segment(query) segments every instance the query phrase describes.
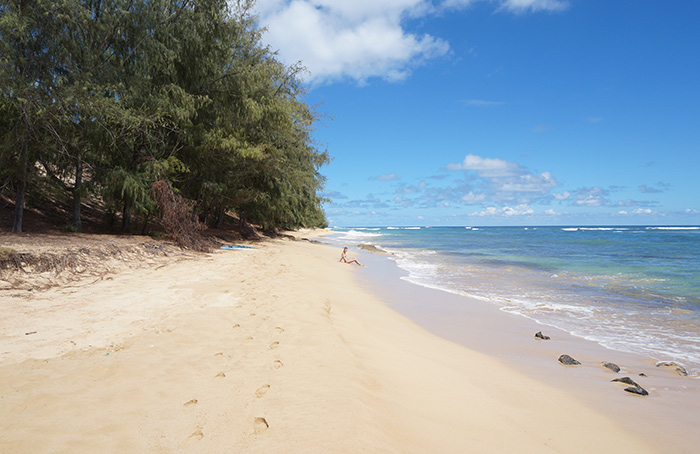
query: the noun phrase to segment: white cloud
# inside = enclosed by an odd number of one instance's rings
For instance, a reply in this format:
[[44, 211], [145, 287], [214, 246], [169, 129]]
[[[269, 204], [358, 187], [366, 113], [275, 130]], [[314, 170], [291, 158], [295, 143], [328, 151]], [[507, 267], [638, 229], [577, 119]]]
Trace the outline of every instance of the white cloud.
[[598, 187], [594, 187], [592, 188], [580, 188], [575, 191], [574, 204], [580, 206], [594, 207], [605, 206], [609, 206], [611, 203], [608, 198], [609, 194], [608, 190]]
[[634, 210], [633, 209], [632, 214], [639, 215], [646, 215], [655, 213], [652, 210], [648, 208], [638, 208]]
[[488, 207], [479, 212], [473, 213], [473, 215], [485, 217], [497, 217], [495, 216], [503, 217], [522, 216], [526, 216], [534, 214], [534, 210], [530, 206], [526, 204], [523, 204], [513, 207], [506, 206], [501, 208], [493, 207]]
[[536, 12], [541, 11], [554, 12], [563, 11], [569, 7], [568, 1], [556, 0], [505, 0], [502, 4], [499, 10], [504, 10], [515, 13], [522, 13], [530, 11]]
[[516, 163], [510, 162], [495, 158], [484, 158], [471, 154], [467, 154], [462, 163], [456, 164], [447, 164], [447, 170], [458, 170], [477, 171], [481, 177], [491, 178], [500, 177], [511, 176], [516, 174], [520, 166]]
[[500, 190], [506, 192], [531, 193], [540, 193], [545, 192], [557, 185], [556, 179], [548, 172], [544, 172], [538, 175], [528, 174], [518, 176], [518, 178], [501, 185]]
[[[446, 0], [442, 1], [418, 0], [258, 0], [255, 7], [260, 25], [268, 29], [263, 40], [277, 51], [288, 65], [300, 60], [310, 73], [307, 83], [320, 84], [349, 79], [362, 84], [371, 78], [376, 77], [389, 81], [399, 81], [408, 77], [414, 68], [431, 59], [446, 55], [450, 52], [450, 45], [445, 39], [425, 33], [413, 33], [405, 28], [405, 18], [420, 18], [462, 8], [481, 0]], [[500, 2], [499, 10], [520, 14], [530, 11], [560, 11], [569, 6], [567, 2], [559, 0], [508, 0]], [[500, 103], [490, 101], [472, 100], [478, 105], [496, 105]]]
[[383, 174], [379, 176], [375, 177], [370, 177], [369, 180], [376, 181], [391, 181], [399, 179], [395, 173], [391, 173], [389, 174]]
[[279, 51], [288, 64], [300, 60], [311, 73], [310, 83], [321, 83], [348, 78], [363, 83], [369, 78], [378, 77], [391, 81], [403, 80], [411, 73], [411, 69], [425, 60], [444, 55], [449, 51], [449, 43], [428, 34], [417, 35], [406, 31], [402, 25], [402, 19], [407, 16], [421, 14], [430, 4], [424, 0], [356, 0], [352, 2], [324, 0], [260, 0], [257, 8], [261, 24], [269, 29], [264, 40]]
[[569, 199], [571, 197], [571, 193], [567, 191], [562, 191], [564, 192], [557, 193], [553, 193], [554, 198], [557, 200], [561, 201]]
[[558, 185], [556, 178], [549, 171], [536, 174], [517, 163], [495, 158], [485, 158], [471, 154], [464, 158], [463, 162], [448, 164], [447, 169], [454, 171], [467, 171], [476, 172], [482, 189], [479, 194], [486, 194], [481, 200], [476, 200], [474, 191], [463, 192], [462, 200], [466, 202], [471, 203], [487, 199], [493, 202], [498, 201], [509, 203], [516, 201], [522, 203], [530, 202], [533, 196], [545, 194]]
[[468, 204], [477, 204], [485, 200], [486, 196], [482, 193], [475, 193], [471, 190], [468, 194], [464, 195], [461, 199]]

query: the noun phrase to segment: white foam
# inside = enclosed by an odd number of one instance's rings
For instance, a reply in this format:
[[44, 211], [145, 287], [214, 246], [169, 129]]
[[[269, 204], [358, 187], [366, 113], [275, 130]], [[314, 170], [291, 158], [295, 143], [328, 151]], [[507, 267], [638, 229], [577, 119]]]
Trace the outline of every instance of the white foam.
[[695, 226], [685, 227], [672, 227], [668, 226], [670, 227], [646, 227], [646, 230], [700, 230], [700, 227]]
[[354, 230], [355, 229], [345, 232], [341, 232], [341, 238], [348, 239], [356, 239], [365, 238], [378, 237], [382, 235], [378, 233], [369, 233], [369, 232]]
[[567, 231], [625, 231], [630, 230], [629, 228], [615, 227], [571, 227], [567, 228], [563, 228], [560, 230]]

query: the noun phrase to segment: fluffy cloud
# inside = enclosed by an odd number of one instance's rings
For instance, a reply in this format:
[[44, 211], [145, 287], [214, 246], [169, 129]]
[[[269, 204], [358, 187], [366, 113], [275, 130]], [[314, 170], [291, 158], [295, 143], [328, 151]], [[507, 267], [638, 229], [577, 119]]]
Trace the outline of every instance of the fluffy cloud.
[[571, 197], [571, 193], [568, 191], [564, 191], [559, 193], [554, 193], [552, 194], [555, 200], [561, 201], [566, 200], [567, 200]]
[[[425, 17], [464, 7], [478, 0], [446, 0], [442, 1], [418, 0], [355, 0], [351, 1], [329, 0], [258, 0], [255, 9], [259, 16], [260, 25], [268, 28], [263, 40], [277, 50], [288, 65], [300, 60], [310, 73], [307, 83], [320, 84], [349, 79], [361, 84], [374, 77], [390, 81], [399, 81], [408, 77], [413, 69], [428, 60], [449, 54], [450, 44], [442, 38], [426, 34], [412, 33], [405, 28], [405, 19]], [[569, 5], [562, 0], [506, 0], [500, 2], [499, 10], [514, 13], [545, 11], [561, 11]]]
[[[455, 164], [448, 164], [447, 169], [454, 171], [476, 172], [478, 178], [483, 189], [482, 193], [486, 192], [490, 200], [520, 200], [524, 202], [529, 202], [533, 196], [545, 194], [558, 185], [557, 181], [551, 173], [543, 172], [538, 174], [532, 173], [520, 164], [495, 158], [485, 158], [469, 153], [461, 163]], [[474, 200], [474, 193], [469, 191], [463, 200], [468, 202]]]
[[629, 212], [625, 210], [618, 211], [619, 216], [620, 215], [652, 215], [657, 214], [656, 212], [648, 208], [638, 208], [634, 210], [630, 212]]
[[504, 217], [523, 216], [534, 215], [534, 210], [530, 206], [525, 204], [522, 204], [517, 206], [513, 207], [506, 206], [501, 208], [493, 207], [488, 207], [480, 211], [472, 214], [476, 216], [487, 217]]
[[486, 197], [485, 194], [481, 193], [475, 193], [471, 190], [469, 193], [463, 196], [462, 196], [461, 200], [468, 204], [476, 204], [480, 203], [484, 201]]
[[458, 170], [477, 171], [480, 177], [493, 178], [511, 176], [517, 173], [520, 167], [517, 163], [510, 162], [495, 158], [484, 158], [471, 154], [467, 154], [462, 163], [456, 164], [448, 164], [446, 169], [454, 171]]
[[311, 74], [309, 82], [321, 83], [348, 78], [364, 83], [368, 78], [378, 77], [391, 81], [403, 80], [411, 73], [411, 69], [425, 60], [445, 55], [449, 50], [449, 45], [446, 41], [427, 34], [418, 35], [405, 31], [401, 20], [408, 15], [418, 15], [428, 4], [422, 0], [406, 0], [376, 1], [362, 0], [350, 2], [323, 0], [260, 0], [258, 6], [261, 24], [269, 29], [264, 39], [282, 54], [289, 64], [300, 59]]

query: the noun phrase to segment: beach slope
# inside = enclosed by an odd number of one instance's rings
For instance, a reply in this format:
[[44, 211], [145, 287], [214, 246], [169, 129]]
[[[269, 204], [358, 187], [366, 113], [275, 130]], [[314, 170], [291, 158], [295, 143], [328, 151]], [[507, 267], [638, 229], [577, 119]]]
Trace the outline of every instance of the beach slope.
[[0, 310], [9, 315], [0, 321], [0, 452], [163, 452], [406, 453], [653, 452], [649, 445], [606, 416], [590, 409], [572, 395], [524, 376], [492, 358], [432, 335], [392, 310], [358, 283], [358, 273], [372, 273], [372, 269], [337, 263], [341, 250], [320, 244], [286, 239], [255, 244], [251, 250], [222, 250], [161, 266], [150, 266], [118, 273], [105, 279], [35, 292], [1, 291]]

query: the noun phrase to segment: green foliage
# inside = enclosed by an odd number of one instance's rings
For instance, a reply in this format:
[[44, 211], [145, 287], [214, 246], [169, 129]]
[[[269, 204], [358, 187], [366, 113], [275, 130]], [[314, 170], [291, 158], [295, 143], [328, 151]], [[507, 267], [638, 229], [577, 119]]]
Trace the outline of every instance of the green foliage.
[[27, 187], [71, 196], [75, 208], [71, 224], [80, 229], [80, 203], [86, 198], [100, 198], [112, 212], [121, 212], [123, 229], [129, 230], [132, 216], [145, 221], [158, 211], [150, 189], [159, 178], [168, 181], [179, 195], [193, 202], [202, 218], [233, 211], [242, 219], [270, 227], [326, 226], [317, 193], [325, 182], [318, 169], [329, 161], [328, 154], [315, 148], [311, 133], [319, 115], [303, 101], [302, 66], [284, 66], [270, 49], [263, 45], [250, 0], [64, 0], [0, 0], [0, 144], [0, 187], [23, 194]]

